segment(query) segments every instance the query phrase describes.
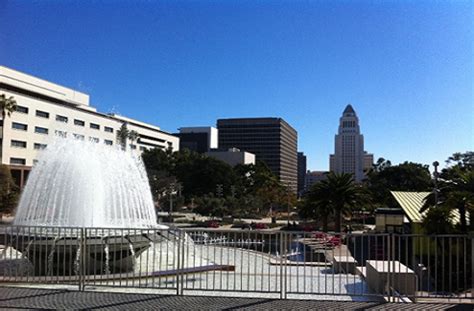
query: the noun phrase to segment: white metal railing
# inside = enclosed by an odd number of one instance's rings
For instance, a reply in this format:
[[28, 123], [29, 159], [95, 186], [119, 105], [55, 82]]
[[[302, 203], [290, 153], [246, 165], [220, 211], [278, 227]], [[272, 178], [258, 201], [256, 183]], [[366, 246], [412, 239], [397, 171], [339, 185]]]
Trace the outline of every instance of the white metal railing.
[[467, 235], [440, 235], [352, 233], [294, 232], [264, 230], [166, 229], [72, 228], [45, 227], [5, 226], [0, 229], [0, 283], [63, 284], [76, 286], [81, 290], [91, 287], [133, 287], [163, 290], [181, 295], [185, 293], [206, 294], [221, 292], [242, 294], [257, 293], [285, 298], [304, 296], [310, 298], [323, 295], [325, 299], [355, 298], [369, 300], [423, 301], [435, 298], [439, 300], [473, 300], [474, 259], [474, 238]]

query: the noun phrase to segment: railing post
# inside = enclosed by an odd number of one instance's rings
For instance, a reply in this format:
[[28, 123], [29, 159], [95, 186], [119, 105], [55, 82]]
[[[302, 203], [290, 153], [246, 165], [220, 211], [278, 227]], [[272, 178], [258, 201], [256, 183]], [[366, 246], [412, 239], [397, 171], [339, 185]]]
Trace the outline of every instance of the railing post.
[[388, 301], [391, 302], [392, 302], [391, 295], [391, 281], [390, 283], [391, 277], [391, 263], [392, 257], [391, 253], [392, 249], [392, 233], [389, 233], [388, 237], [387, 235], [387, 266], [388, 270], [387, 277], [387, 291]]
[[288, 281], [288, 270], [287, 272], [288, 266], [288, 238], [289, 234], [286, 232], [284, 232], [284, 256], [284, 286], [283, 299], [287, 299]]
[[86, 237], [85, 228], [80, 228], [80, 242], [78, 246], [78, 250], [76, 251], [80, 251], [79, 258], [78, 269], [79, 291], [84, 291], [84, 290], [85, 284], [84, 286], [85, 270], [84, 255], [86, 251], [84, 246], [84, 242]]
[[283, 278], [283, 231], [280, 231], [279, 234], [279, 249], [280, 259], [279, 257], [280, 265], [280, 299], [283, 299], [283, 285], [284, 287]]
[[177, 258], [176, 277], [176, 295], [179, 296], [180, 294], [181, 289], [180, 282], [180, 273], [181, 249], [181, 231], [178, 231], [179, 234], [175, 235], [177, 236]]
[[[181, 265], [182, 269], [185, 269], [185, 261], [188, 255], [186, 252], [186, 233], [184, 230], [180, 230], [182, 239], [182, 253], [181, 251], [182, 256], [181, 261]], [[185, 281], [184, 272], [181, 277], [181, 288], [180, 295], [184, 295], [184, 283]]]
[[471, 241], [471, 297], [474, 297], [474, 236], [471, 234], [470, 233], [469, 237]]

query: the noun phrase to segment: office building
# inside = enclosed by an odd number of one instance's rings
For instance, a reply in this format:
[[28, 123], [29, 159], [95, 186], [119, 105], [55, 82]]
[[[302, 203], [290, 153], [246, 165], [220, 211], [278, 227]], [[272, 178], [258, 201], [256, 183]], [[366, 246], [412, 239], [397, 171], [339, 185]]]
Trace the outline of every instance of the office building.
[[298, 181], [297, 183], [298, 187], [297, 191], [298, 193], [298, 197], [302, 195], [304, 191], [305, 179], [307, 167], [307, 158], [304, 154], [303, 152], [298, 152], [297, 154], [297, 158], [298, 168], [297, 166], [298, 174]]
[[212, 149], [218, 149], [218, 130], [214, 127], [183, 127], [179, 129], [179, 133], [173, 134], [180, 138], [180, 149], [187, 149], [196, 152], [200, 153], [204, 153], [208, 152]]
[[285, 121], [281, 118], [237, 118], [233, 119], [220, 119], [216, 122], [219, 133], [219, 148], [224, 149], [235, 148], [255, 154], [256, 160], [264, 162], [279, 178], [282, 183], [289, 186], [296, 194], [297, 190], [297, 132]]
[[353, 174], [355, 182], [359, 182], [363, 180], [365, 176], [365, 171], [372, 166], [373, 160], [373, 155], [364, 151], [364, 138], [360, 131], [359, 120], [354, 109], [351, 105], [347, 105], [340, 120], [339, 124], [338, 133], [335, 137], [335, 153], [330, 156], [330, 171], [338, 173], [349, 173]]
[[139, 155], [144, 149], [155, 148], [179, 150], [179, 138], [161, 130], [159, 127], [118, 115], [101, 113], [89, 104], [89, 95], [75, 90], [58, 85], [6, 67], [0, 66], [0, 94], [5, 94], [7, 98], [12, 96], [17, 104], [17, 108], [10, 117], [6, 116], [5, 120], [0, 120], [0, 163], [9, 166], [16, 182], [22, 187], [25, 182], [29, 171], [34, 164], [40, 151], [50, 142], [58, 137], [66, 137], [90, 141], [97, 143], [113, 146], [117, 145], [117, 132], [124, 124], [128, 130], [137, 132], [138, 136], [133, 141], [127, 138], [126, 149]]

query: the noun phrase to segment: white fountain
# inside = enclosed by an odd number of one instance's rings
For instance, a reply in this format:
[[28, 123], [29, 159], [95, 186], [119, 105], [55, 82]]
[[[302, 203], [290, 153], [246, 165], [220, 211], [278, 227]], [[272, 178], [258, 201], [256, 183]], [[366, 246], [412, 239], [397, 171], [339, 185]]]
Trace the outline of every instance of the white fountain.
[[[31, 172], [18, 206], [14, 223], [21, 231], [21, 238], [13, 241], [21, 251], [25, 252], [34, 265], [36, 274], [49, 274], [55, 269], [51, 263], [58, 255], [68, 262], [69, 270], [77, 270], [76, 260], [78, 256], [86, 256], [88, 264], [83, 269], [92, 274], [109, 273], [110, 270], [120, 272], [133, 270], [135, 259], [152, 244], [167, 238], [166, 226], [158, 224], [153, 201], [143, 163], [140, 158], [117, 148], [90, 142], [59, 138], [40, 153], [37, 163]], [[43, 264], [46, 257], [48, 264]]]
[[69, 139], [58, 139], [41, 152], [37, 163], [31, 172], [19, 204], [14, 222], [15, 225], [72, 227], [138, 228], [168, 228], [157, 224], [157, 219], [145, 169], [140, 158], [116, 148], [95, 143]]

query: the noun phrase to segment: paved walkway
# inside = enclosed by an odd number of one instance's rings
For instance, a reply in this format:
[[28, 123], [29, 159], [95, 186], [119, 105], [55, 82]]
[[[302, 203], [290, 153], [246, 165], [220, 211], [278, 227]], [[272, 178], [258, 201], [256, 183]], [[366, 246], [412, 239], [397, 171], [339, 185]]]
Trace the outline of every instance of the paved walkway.
[[0, 287], [0, 309], [21, 309], [50, 310], [54, 309], [97, 310], [189, 310], [473, 310], [473, 305], [437, 304], [408, 304], [373, 302], [352, 302], [301, 300], [286, 300], [255, 298], [237, 298], [190, 296], [175, 296], [167, 295], [118, 293], [85, 291], [85, 292], [61, 290], [4, 287]]

